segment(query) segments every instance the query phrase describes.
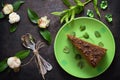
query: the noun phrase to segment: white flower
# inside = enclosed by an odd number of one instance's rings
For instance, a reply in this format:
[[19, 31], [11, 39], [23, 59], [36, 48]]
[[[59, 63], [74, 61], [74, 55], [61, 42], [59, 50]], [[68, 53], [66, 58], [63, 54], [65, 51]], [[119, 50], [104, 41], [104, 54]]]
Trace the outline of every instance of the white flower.
[[12, 57], [8, 58], [7, 62], [8, 66], [12, 69], [15, 69], [20, 67], [21, 63], [20, 59], [16, 57]]
[[11, 13], [12, 11], [13, 13], [13, 8], [12, 4], [6, 4], [3, 8], [3, 13], [6, 14], [6, 15]]
[[9, 15], [9, 21], [11, 24], [16, 23], [20, 21], [20, 17], [17, 13], [13, 12], [10, 14]]
[[45, 17], [41, 17], [38, 21], [38, 25], [40, 28], [44, 28], [48, 27], [50, 20], [47, 19], [47, 16], [43, 16]]

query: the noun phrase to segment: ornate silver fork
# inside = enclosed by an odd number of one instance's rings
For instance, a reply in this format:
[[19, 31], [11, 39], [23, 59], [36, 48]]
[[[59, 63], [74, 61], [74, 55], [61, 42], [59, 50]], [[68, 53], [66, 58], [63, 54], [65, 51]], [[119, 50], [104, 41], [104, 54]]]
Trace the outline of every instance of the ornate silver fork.
[[26, 34], [21, 37], [21, 38], [23, 46], [29, 49], [31, 49], [36, 57], [35, 56], [36, 63], [38, 67], [39, 71], [41, 74], [43, 78], [44, 79], [45, 79], [44, 75], [48, 72], [47, 71], [53, 70], [51, 69], [53, 68], [51, 64], [46, 61], [39, 53], [38, 50], [43, 47], [45, 46], [44, 42], [39, 41], [35, 44], [34, 40], [31, 34], [29, 33]]

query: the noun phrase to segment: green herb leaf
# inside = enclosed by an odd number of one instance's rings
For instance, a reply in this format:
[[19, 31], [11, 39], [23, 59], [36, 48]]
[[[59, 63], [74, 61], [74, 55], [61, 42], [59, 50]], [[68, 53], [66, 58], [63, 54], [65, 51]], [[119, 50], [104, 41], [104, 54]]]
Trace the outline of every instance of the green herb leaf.
[[93, 0], [93, 2], [94, 8], [98, 16], [101, 17], [98, 7], [97, 2], [98, 4], [98, 0]]
[[[61, 23], [63, 23], [63, 22], [67, 17], [68, 19], [68, 13], [66, 13], [61, 19]], [[67, 23], [67, 20], [66, 21]]]
[[87, 16], [90, 17], [94, 17], [94, 13], [93, 10], [89, 10], [88, 8], [87, 12]]
[[7, 61], [7, 59], [6, 59], [0, 62], [0, 72], [4, 71], [8, 66]]
[[83, 10], [83, 6], [77, 5], [76, 7], [75, 5], [74, 11], [75, 9], [75, 14], [78, 14], [82, 12]]
[[72, 10], [71, 17], [70, 21], [71, 20], [73, 20], [75, 16], [75, 10]]
[[15, 32], [17, 28], [17, 25], [16, 24], [12, 24], [12, 26], [10, 26], [10, 32]]
[[50, 44], [52, 39], [51, 36], [50, 32], [49, 31], [45, 29], [46, 30], [40, 30], [40, 33], [45, 40]]
[[30, 9], [28, 9], [27, 14], [28, 12], [28, 16], [31, 22], [36, 23], [34, 24], [38, 23], [39, 16], [32, 10]]
[[112, 22], [112, 14], [107, 14], [106, 13], [105, 18], [108, 22]]
[[4, 18], [5, 17], [3, 13], [1, 11], [0, 13], [0, 19]]
[[52, 12], [51, 14], [58, 16], [60, 16], [64, 13], [62, 12]]
[[72, 6], [69, 0], [62, 0], [65, 5], [69, 7]]
[[25, 59], [30, 53], [30, 50], [22, 50], [18, 52], [14, 55], [17, 57], [21, 59]]
[[74, 1], [77, 5], [84, 6], [84, 4], [79, 0], [74, 0]]
[[104, 1], [101, 1], [100, 6], [100, 8], [104, 10], [105, 9], [108, 7], [108, 2], [106, 0], [102, 0]]
[[24, 2], [24, 1], [19, 0], [17, 1], [13, 4], [14, 11], [17, 11]]

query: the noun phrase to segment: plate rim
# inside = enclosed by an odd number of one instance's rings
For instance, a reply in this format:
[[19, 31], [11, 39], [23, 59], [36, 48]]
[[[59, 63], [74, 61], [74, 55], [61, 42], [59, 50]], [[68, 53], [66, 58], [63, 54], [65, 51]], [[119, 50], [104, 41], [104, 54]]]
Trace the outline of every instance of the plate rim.
[[[56, 37], [55, 36], [54, 47], [54, 52], [55, 58], [57, 61], [60, 67], [66, 72], [72, 76], [79, 78], [88, 79], [89, 78], [93, 78], [98, 76], [105, 72], [111, 65], [114, 59], [115, 55], [116, 48], [115, 43], [115, 39], [112, 32], [109, 28], [108, 26], [107, 26], [101, 21], [95, 18], [87, 17], [77, 17], [79, 18], [74, 18], [74, 19], [68, 22], [67, 22], [63, 25], [62, 26], [58, 31]], [[56, 45], [56, 40], [59, 34], [64, 27], [68, 24], [74, 20], [74, 21], [79, 19], [91, 19], [100, 23], [100, 24], [104, 25], [104, 26], [107, 30], [108, 32], [109, 30], [110, 36], [111, 36], [113, 40], [112, 40], [114, 44], [113, 46], [114, 48], [114, 54], [113, 52], [114, 56], [112, 58], [111, 63], [108, 65], [110, 66], [108, 66], [102, 71], [98, 74], [94, 76], [90, 77], [83, 77], [77, 76], [71, 73], [65, 69], [64, 70], [64, 66], [63, 68], [62, 65], [60, 63], [59, 59], [57, 58], [57, 54], [55, 49]]]

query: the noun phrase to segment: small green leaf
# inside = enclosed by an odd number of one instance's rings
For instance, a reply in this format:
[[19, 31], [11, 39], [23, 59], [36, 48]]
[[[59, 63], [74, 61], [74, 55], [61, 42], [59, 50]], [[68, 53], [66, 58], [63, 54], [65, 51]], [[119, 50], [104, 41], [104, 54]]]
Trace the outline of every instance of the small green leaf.
[[62, 12], [52, 12], [51, 14], [58, 16], [60, 16], [64, 13]]
[[69, 7], [72, 6], [69, 0], [62, 0], [65, 5]]
[[27, 10], [28, 16], [31, 22], [36, 23], [34, 24], [38, 23], [39, 15], [38, 17], [37, 13], [30, 9]]
[[61, 19], [61, 23], [63, 23], [68, 15], [67, 12]]
[[98, 16], [101, 17], [98, 7], [97, 3], [99, 2], [97, 0], [93, 0], [93, 2], [94, 8]]
[[0, 13], [0, 19], [4, 18], [5, 17], [3, 13], [1, 11]]
[[12, 26], [10, 26], [10, 32], [15, 32], [17, 28], [17, 25], [16, 24], [12, 24]]
[[70, 21], [71, 20], [73, 20], [75, 16], [75, 10], [72, 10], [71, 15]]
[[71, 12], [69, 11], [67, 14], [66, 12], [67, 16], [65, 17], [65, 21], [68, 22], [70, 17]]
[[21, 59], [25, 59], [30, 53], [30, 50], [22, 50], [18, 52], [14, 55], [17, 57]]
[[81, 6], [77, 5], [74, 9], [75, 10], [75, 14], [78, 14], [83, 11], [83, 6]]
[[89, 10], [88, 8], [87, 12], [87, 16], [90, 17], [94, 17], [94, 13], [93, 10]]
[[8, 66], [7, 61], [7, 59], [4, 59], [4, 60], [0, 62], [0, 72], [4, 71]]
[[19, 0], [14, 3], [13, 4], [14, 11], [17, 11], [24, 2], [25, 1], [21, 1]]
[[51, 36], [50, 32], [49, 31], [45, 29], [46, 30], [40, 30], [40, 33], [45, 40], [50, 44], [52, 39]]
[[74, 1], [77, 5], [84, 6], [84, 4], [79, 0], [74, 0]]
[[105, 18], [108, 22], [112, 22], [112, 14], [107, 14], [106, 13]]
[[100, 4], [100, 8], [104, 10], [105, 9], [108, 7], [108, 2], [106, 0], [102, 0]]

